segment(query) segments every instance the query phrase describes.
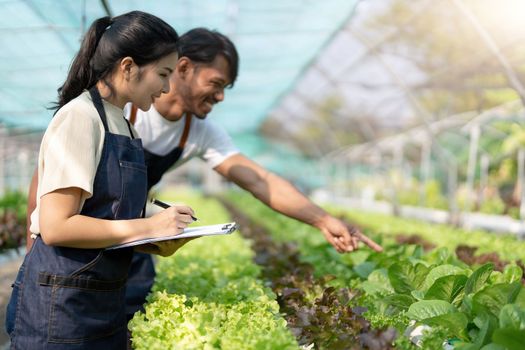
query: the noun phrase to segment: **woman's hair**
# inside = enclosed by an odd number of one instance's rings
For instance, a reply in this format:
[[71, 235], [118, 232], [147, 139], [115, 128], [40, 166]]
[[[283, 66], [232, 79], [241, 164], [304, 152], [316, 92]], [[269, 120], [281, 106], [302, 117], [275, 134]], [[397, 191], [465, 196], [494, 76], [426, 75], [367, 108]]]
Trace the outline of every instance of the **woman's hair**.
[[173, 28], [161, 19], [153, 15], [139, 11], [133, 11], [113, 18], [103, 17], [94, 21], [84, 36], [80, 49], [72, 63], [65, 82], [58, 90], [58, 100], [53, 108], [57, 110], [73, 99], [80, 95], [84, 89], [88, 89], [95, 85], [99, 80], [103, 80], [114, 94], [113, 88], [107, 78], [121, 59], [128, 56], [140, 67], [156, 61], [167, 55], [177, 51], [178, 34]]
[[212, 31], [205, 28], [195, 28], [182, 35], [179, 40], [177, 45], [178, 49], [179, 57], [186, 57], [195, 62], [202, 63], [211, 63], [218, 55], [222, 55], [228, 63], [229, 67], [229, 75], [231, 82], [230, 86], [233, 86], [238, 74], [239, 59], [237, 50], [231, 40], [224, 35], [216, 31]]

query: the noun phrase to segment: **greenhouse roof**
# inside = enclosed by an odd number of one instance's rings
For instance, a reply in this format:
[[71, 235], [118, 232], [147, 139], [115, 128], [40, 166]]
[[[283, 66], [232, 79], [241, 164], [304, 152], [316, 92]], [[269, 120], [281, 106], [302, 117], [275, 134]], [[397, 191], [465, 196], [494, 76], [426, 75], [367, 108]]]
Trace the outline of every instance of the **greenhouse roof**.
[[472, 111], [457, 114], [441, 120], [436, 121], [432, 123], [417, 126], [403, 132], [375, 141], [352, 146], [340, 149], [328, 156], [333, 158], [360, 159], [365, 158], [371, 153], [381, 153], [390, 154], [403, 147], [408, 144], [420, 144], [428, 143], [435, 137], [450, 130], [460, 130], [461, 127], [475, 118], [478, 114]]
[[511, 120], [515, 119], [523, 121], [525, 118], [525, 112], [523, 108], [523, 104], [521, 100], [514, 100], [493, 108], [487, 110], [483, 112], [462, 127], [462, 131], [466, 133], [470, 131], [474, 127], [486, 125], [495, 120]]
[[0, 0], [0, 11], [3, 20], [0, 29], [0, 124], [44, 129], [51, 118], [51, 112], [45, 108], [56, 99], [56, 90], [65, 78], [68, 67], [79, 46], [81, 35], [94, 19], [106, 15], [104, 2], [114, 16], [132, 10], [142, 10], [162, 17], [181, 34], [192, 28], [201, 26], [218, 30], [230, 37], [236, 45], [240, 54], [240, 73], [234, 88], [226, 93], [227, 99], [213, 111], [213, 118], [221, 123], [234, 135], [255, 132], [271, 108], [292, 85], [303, 67], [322, 49], [324, 44], [349, 17], [358, 1], [340, 0], [312, 1], [282, 0], [252, 1], [246, 0], [208, 0], [190, 1], [186, 0], [152, 1], [124, 0], [115, 1], [75, 0]]

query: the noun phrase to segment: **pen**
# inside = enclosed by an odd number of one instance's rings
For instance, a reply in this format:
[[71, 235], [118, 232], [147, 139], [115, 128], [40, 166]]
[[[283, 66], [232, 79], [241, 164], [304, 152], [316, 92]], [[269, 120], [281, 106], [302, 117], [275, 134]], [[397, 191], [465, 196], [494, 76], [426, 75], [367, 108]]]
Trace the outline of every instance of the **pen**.
[[[163, 208], [166, 209], [172, 206], [159, 200], [153, 198], [152, 200], [151, 198], [151, 203]], [[190, 215], [193, 220], [193, 221], [197, 221], [198, 219], [195, 217], [191, 215]]]

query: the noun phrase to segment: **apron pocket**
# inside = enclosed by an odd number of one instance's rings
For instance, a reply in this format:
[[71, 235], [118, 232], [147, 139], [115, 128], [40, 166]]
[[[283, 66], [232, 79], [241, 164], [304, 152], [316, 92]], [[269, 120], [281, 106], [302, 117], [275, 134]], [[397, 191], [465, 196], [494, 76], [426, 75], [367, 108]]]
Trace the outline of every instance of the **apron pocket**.
[[125, 219], [138, 218], [142, 212], [135, 210], [139, 205], [143, 206], [145, 204], [147, 197], [147, 169], [145, 165], [141, 163], [122, 161], [119, 161], [121, 177], [121, 195], [118, 207], [115, 213], [115, 217], [118, 219]]
[[112, 281], [89, 279], [82, 277], [73, 277], [39, 273], [39, 284], [44, 287], [52, 287], [50, 305], [48, 342], [57, 343], [78, 343], [110, 336], [126, 328], [126, 322], [124, 310], [124, 293], [125, 279]]

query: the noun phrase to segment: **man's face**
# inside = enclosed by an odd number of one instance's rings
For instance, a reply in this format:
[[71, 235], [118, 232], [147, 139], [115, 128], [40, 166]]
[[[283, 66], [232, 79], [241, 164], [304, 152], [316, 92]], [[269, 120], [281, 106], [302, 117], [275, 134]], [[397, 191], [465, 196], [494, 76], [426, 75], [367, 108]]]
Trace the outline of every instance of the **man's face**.
[[177, 86], [185, 106], [186, 111], [191, 112], [199, 118], [204, 119], [211, 111], [216, 103], [223, 101], [224, 97], [224, 89], [231, 83], [229, 77], [229, 68], [226, 60], [222, 55], [218, 55], [210, 64], [196, 63], [191, 63], [188, 73], [183, 80], [183, 84]]

